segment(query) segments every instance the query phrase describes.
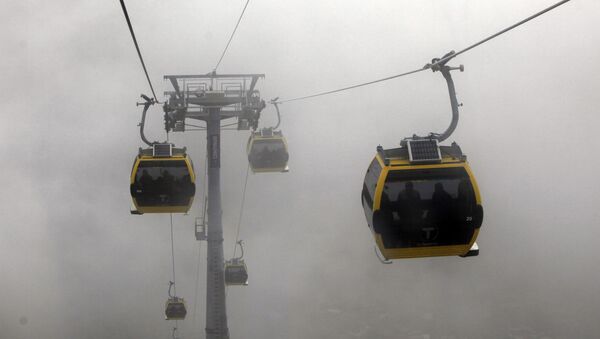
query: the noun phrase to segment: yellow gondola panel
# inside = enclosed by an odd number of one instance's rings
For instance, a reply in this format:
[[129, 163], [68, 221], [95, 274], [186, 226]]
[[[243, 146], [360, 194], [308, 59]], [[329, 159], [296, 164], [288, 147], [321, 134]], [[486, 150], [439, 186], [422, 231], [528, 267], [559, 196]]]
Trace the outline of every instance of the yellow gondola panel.
[[248, 141], [247, 148], [247, 154], [251, 170], [255, 173], [280, 172], [286, 172], [289, 170], [288, 165], [289, 155], [287, 142], [281, 131], [276, 131], [267, 128], [257, 132], [253, 132]]
[[130, 191], [137, 214], [152, 213], [187, 213], [192, 205], [195, 192], [195, 174], [191, 158], [186, 154], [185, 149], [178, 149], [171, 147], [169, 151], [162, 153], [156, 151], [156, 147], [141, 149], [134, 162], [130, 179]]
[[378, 152], [368, 169], [363, 187], [362, 200], [368, 224], [371, 229], [378, 249], [386, 259], [392, 259], [456, 255], [463, 256], [477, 255], [478, 249], [475, 243], [483, 217], [481, 198], [476, 180], [467, 161], [457, 144], [450, 146], [440, 146], [440, 157], [436, 163], [420, 163], [411, 161], [406, 147], [388, 150], [378, 147]]

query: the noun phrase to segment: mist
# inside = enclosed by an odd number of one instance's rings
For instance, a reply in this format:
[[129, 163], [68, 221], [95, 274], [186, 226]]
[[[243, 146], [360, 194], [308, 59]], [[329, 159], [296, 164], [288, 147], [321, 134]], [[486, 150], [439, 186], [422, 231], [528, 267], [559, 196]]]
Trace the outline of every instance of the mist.
[[[598, 242], [600, 238], [600, 187], [597, 181], [600, 115], [600, 31], [598, 27], [599, 1], [576, 0], [562, 6], [449, 62], [451, 66], [465, 65], [465, 72], [452, 72], [461, 108], [459, 126], [448, 142], [456, 141], [467, 155], [480, 187], [485, 215], [478, 241], [481, 255], [473, 258], [447, 257], [397, 260], [391, 265], [382, 265], [374, 254], [374, 244], [360, 201], [363, 178], [377, 146], [396, 147], [403, 137], [445, 130], [452, 115], [443, 76], [429, 71], [349, 91], [281, 105], [283, 132], [290, 148], [289, 174], [250, 174], [240, 228], [249, 272], [249, 286], [227, 288], [228, 325], [232, 338], [595, 338], [600, 331], [600, 268]], [[1, 97], [0, 152], [3, 160], [0, 181], [0, 297], [0, 338], [171, 338], [172, 322], [164, 321], [164, 306], [172, 271], [169, 215], [130, 215], [129, 173], [139, 146], [140, 93], [151, 95], [118, 1], [28, 1], [4, 1], [0, 6], [0, 51]], [[263, 100], [292, 98], [347, 86], [413, 70], [452, 50], [460, 50], [550, 5], [552, 1], [282, 1], [251, 1], [217, 73], [265, 73], [257, 85]], [[127, 6], [150, 76], [160, 100], [171, 87], [161, 78], [167, 74], [205, 74], [213, 70], [246, 1], [127, 1]], [[194, 219], [201, 215], [206, 135], [196, 130], [168, 136], [177, 146], [187, 146], [199, 179], [194, 207], [187, 215], [173, 215], [178, 294], [187, 300], [188, 318], [177, 323], [181, 338], [205, 337], [206, 244], [194, 240]], [[225, 258], [232, 257], [247, 164], [247, 131], [223, 131], [221, 169]], [[161, 108], [150, 108], [146, 131], [150, 140], [165, 140]], [[276, 112], [270, 104], [262, 113], [261, 127], [276, 123]]]

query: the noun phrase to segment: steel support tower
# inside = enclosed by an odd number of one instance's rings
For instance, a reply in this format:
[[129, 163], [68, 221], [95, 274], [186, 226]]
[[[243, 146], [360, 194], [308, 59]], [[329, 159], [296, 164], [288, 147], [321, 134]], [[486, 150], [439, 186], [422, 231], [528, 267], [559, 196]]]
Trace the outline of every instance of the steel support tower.
[[207, 185], [208, 189], [208, 222], [203, 234], [198, 234], [198, 226], [196, 230], [196, 239], [207, 240], [207, 264], [206, 323], [205, 327], [206, 339], [229, 339], [229, 332], [227, 322], [224, 269], [223, 233], [220, 184], [221, 152], [221, 121], [232, 118], [237, 118], [237, 130], [246, 130], [256, 125], [265, 104], [255, 86], [259, 78], [263, 78], [264, 74], [240, 74], [218, 75], [214, 72], [206, 75], [166, 75], [163, 79], [170, 80], [174, 90], [164, 93], [170, 98], [164, 105], [166, 129], [178, 132], [185, 132], [186, 119], [194, 119], [206, 122], [208, 181]]

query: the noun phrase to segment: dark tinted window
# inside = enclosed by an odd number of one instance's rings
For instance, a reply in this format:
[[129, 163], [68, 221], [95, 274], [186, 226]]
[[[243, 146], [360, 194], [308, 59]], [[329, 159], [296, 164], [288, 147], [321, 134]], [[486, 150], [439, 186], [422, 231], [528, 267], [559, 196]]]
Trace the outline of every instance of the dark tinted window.
[[472, 225], [473, 215], [475, 208], [475, 197], [472, 185], [464, 168], [442, 168], [411, 170], [400, 170], [390, 171], [386, 179], [382, 196], [381, 213], [381, 219], [386, 221], [385, 227], [380, 228], [387, 247], [405, 247], [465, 244], [469, 242], [473, 234], [474, 229]]
[[195, 193], [195, 187], [191, 180], [191, 176], [185, 161], [174, 161], [142, 161], [139, 165], [136, 173], [135, 182], [132, 188], [132, 195], [135, 197], [138, 204], [144, 206], [176, 206], [187, 205], [191, 196]]
[[183, 318], [186, 316], [187, 312], [186, 308], [184, 304], [180, 302], [169, 302], [166, 307], [165, 314], [168, 318]]
[[228, 266], [225, 271], [225, 274], [226, 282], [236, 284], [241, 284], [245, 283], [248, 279], [248, 274], [245, 267], [243, 266]]
[[377, 184], [381, 171], [381, 167], [376, 157], [371, 163], [369, 167], [365, 176], [364, 185], [363, 190], [366, 189], [366, 196], [365, 198], [372, 210], [374, 196]]
[[284, 143], [281, 139], [270, 139], [265, 140], [254, 140], [249, 156], [249, 160], [253, 168], [282, 168], [286, 167], [289, 156]]
[[375, 158], [371, 163], [366, 173], [362, 191], [361, 198], [366, 218], [369, 225], [373, 226], [373, 200], [374, 194], [379, 176], [381, 172], [381, 167]]

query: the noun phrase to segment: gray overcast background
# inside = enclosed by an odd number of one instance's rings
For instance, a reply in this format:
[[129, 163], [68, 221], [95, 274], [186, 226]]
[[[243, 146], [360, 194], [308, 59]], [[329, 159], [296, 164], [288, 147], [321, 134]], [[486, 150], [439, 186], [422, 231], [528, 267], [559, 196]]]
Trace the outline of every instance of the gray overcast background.
[[[458, 128], [451, 139], [460, 143], [476, 173], [484, 201], [485, 219], [480, 238], [481, 256], [467, 259], [452, 257], [396, 261], [393, 265], [380, 265], [373, 252], [373, 243], [359, 200], [364, 173], [378, 144], [392, 148], [406, 135], [445, 130], [451, 115], [446, 85], [441, 75], [427, 72], [339, 94], [283, 105], [283, 130], [289, 141], [291, 170], [288, 174], [250, 175], [241, 232], [251, 281], [248, 287], [227, 289], [231, 338], [591, 338], [599, 337], [600, 291], [600, 181], [598, 171], [600, 84], [600, 1], [575, 0], [454, 60], [452, 65], [465, 64], [465, 73], [454, 72], [459, 101], [464, 103]], [[137, 126], [142, 110], [134, 105], [140, 93], [150, 94], [118, 1], [2, 1], [0, 28], [1, 169], [0, 182], [0, 338], [170, 338], [171, 324], [162, 319], [171, 271], [168, 215], [131, 216], [128, 183], [132, 162], [140, 143]], [[220, 69], [219, 73], [266, 73], [259, 85], [263, 98], [289, 98], [363, 82], [415, 69], [453, 49], [459, 50], [555, 2], [551, 0], [457, 1], [295, 1], [252, 0]], [[208, 73], [215, 65], [245, 1], [127, 1], [127, 6], [157, 94], [170, 89], [162, 75]], [[179, 324], [183, 338], [204, 337], [205, 248], [202, 244], [198, 293], [195, 288], [199, 249], [193, 235], [193, 221], [200, 209], [200, 193], [191, 214], [174, 216], [178, 293], [188, 301], [188, 319]], [[222, 177], [226, 258], [232, 254], [246, 165], [245, 146], [248, 132], [226, 131], [223, 138]], [[205, 138], [203, 131], [175, 135], [171, 139], [190, 150], [200, 178], [204, 172]], [[157, 106], [150, 111], [148, 134], [152, 140], [164, 138], [161, 111]], [[263, 126], [276, 120], [270, 106], [263, 112]]]

